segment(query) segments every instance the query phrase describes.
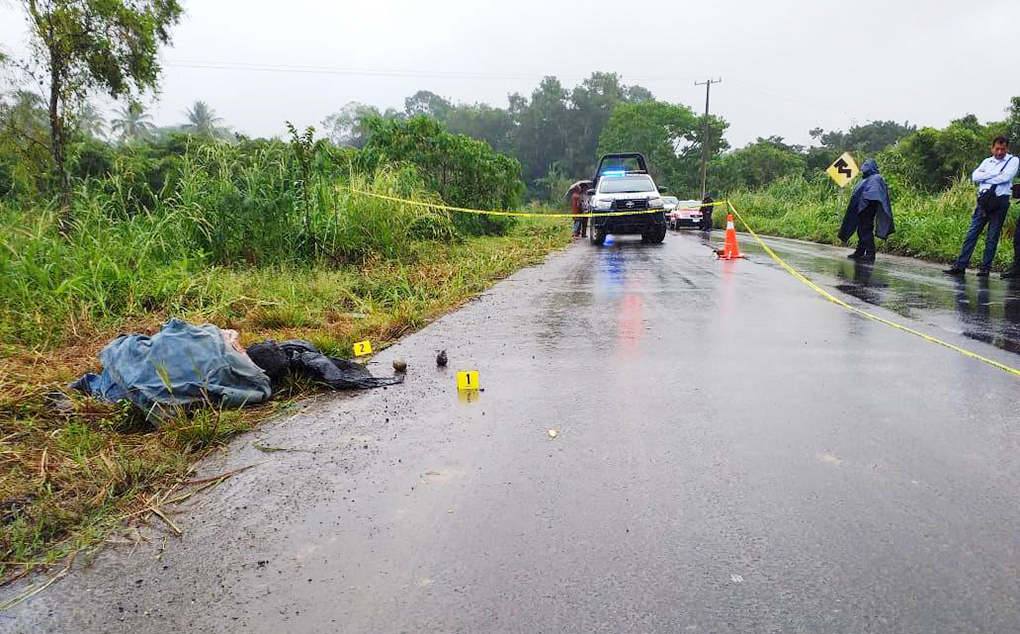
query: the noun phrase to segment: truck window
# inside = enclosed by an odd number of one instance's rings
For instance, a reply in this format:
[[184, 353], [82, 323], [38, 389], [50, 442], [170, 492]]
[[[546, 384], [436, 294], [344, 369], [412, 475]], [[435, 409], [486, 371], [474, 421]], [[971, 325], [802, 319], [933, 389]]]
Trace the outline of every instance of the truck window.
[[614, 177], [604, 177], [600, 179], [599, 190], [600, 193], [641, 193], [655, 191], [654, 183], [651, 178], [646, 175], [630, 175], [632, 176]]

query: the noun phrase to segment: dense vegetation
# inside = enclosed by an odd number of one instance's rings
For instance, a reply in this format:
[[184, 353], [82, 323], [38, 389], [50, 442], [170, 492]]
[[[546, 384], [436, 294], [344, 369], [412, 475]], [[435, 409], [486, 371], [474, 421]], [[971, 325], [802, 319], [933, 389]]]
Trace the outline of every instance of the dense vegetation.
[[[510, 224], [454, 219], [447, 213], [359, 197], [344, 187], [377, 191], [410, 198], [497, 207], [518, 206], [522, 189], [516, 161], [496, 154], [484, 143], [445, 132], [436, 122], [422, 118], [382, 124], [372, 143], [362, 151], [339, 148], [295, 132], [290, 142], [245, 139], [232, 143], [182, 133], [118, 148], [94, 142], [81, 143], [74, 165], [73, 230], [64, 238], [56, 230], [54, 205], [19, 205], [14, 200], [0, 206], [0, 223], [15, 229], [0, 236], [0, 342], [31, 342], [56, 338], [73, 323], [113, 324], [118, 317], [156, 308], [181, 307], [212, 300], [187, 283], [190, 277], [210, 266], [337, 266], [362, 263], [373, 257], [413, 259], [417, 240], [453, 242], [471, 235], [505, 233]], [[37, 186], [28, 181], [15, 189]]]
[[[638, 150], [655, 157], [652, 164], [655, 176], [671, 187], [693, 190], [699, 187], [697, 161], [701, 155], [702, 122], [689, 107], [657, 101], [650, 91], [640, 86], [625, 86], [615, 73], [596, 72], [569, 91], [554, 77], [546, 77], [529, 97], [516, 93], [509, 95], [506, 109], [482, 104], [455, 104], [434, 93], [422, 90], [407, 98], [404, 111], [389, 110], [382, 112], [375, 107], [353, 102], [326, 118], [324, 125], [329, 138], [338, 145], [360, 148], [366, 144], [371, 134], [373, 120], [399, 120], [425, 115], [442, 123], [453, 133], [464, 134], [486, 142], [498, 152], [514, 157], [520, 162], [528, 197], [550, 200], [560, 199], [567, 184], [592, 174], [599, 151]], [[727, 125], [722, 119], [712, 117], [709, 131], [711, 155], [715, 156], [729, 147], [722, 137]]]
[[807, 147], [787, 144], [779, 137], [761, 138], [745, 147], [726, 154], [712, 163], [710, 170], [710, 179], [715, 189], [725, 192], [740, 189], [757, 189], [788, 176], [812, 176], [822, 171], [844, 151], [850, 151], [860, 162], [866, 157], [875, 157], [886, 177], [897, 180], [904, 188], [936, 193], [950, 189], [961, 176], [968, 175], [990, 152], [991, 140], [1000, 134], [1020, 141], [1020, 97], [1015, 97], [1007, 109], [1005, 120], [981, 124], [973, 114], [953, 121], [944, 129], [921, 128], [881, 121], [850, 128], [848, 132], [825, 132], [819, 129], [811, 130], [812, 136], [822, 142], [821, 146]]
[[[613, 73], [595, 73], [570, 91], [553, 77], [546, 77], [529, 97], [512, 93], [507, 109], [480, 104], [455, 104], [429, 91], [420, 91], [405, 100], [405, 111], [379, 109], [352, 102], [324, 121], [333, 143], [361, 148], [370, 136], [372, 120], [400, 120], [424, 114], [446, 124], [451, 132], [467, 134], [520, 161], [529, 198], [557, 199], [566, 185], [591, 173], [600, 152], [634, 150], [647, 154], [655, 179], [683, 198], [697, 197], [701, 191], [699, 175], [704, 119], [685, 105], [662, 102], [641, 86], [624, 86]], [[841, 130], [810, 129], [814, 146], [789, 145], [781, 136], [762, 137], [742, 148], [732, 150], [724, 135], [729, 123], [715, 115], [709, 119], [709, 189], [718, 196], [737, 190], [755, 190], [787, 177], [813, 178], [846, 150], [861, 160], [875, 155], [885, 175], [899, 180], [902, 187], [935, 194], [946, 190], [987, 156], [991, 138], [1001, 133], [1020, 140], [1020, 97], [1012, 99], [1005, 119], [982, 124], [971, 114], [952, 121], [944, 130], [888, 121], [875, 121]]]

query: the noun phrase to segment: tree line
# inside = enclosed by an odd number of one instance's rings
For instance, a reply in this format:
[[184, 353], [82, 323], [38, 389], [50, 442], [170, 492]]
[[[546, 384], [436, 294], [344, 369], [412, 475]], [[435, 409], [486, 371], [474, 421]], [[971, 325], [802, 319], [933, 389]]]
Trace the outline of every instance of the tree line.
[[817, 144], [808, 147], [786, 143], [781, 137], [758, 138], [755, 142], [717, 158], [710, 166], [709, 177], [714, 187], [723, 192], [738, 189], [759, 189], [783, 178], [818, 177], [843, 151], [848, 151], [860, 162], [869, 157], [876, 158], [884, 174], [902, 187], [930, 193], [947, 190], [959, 179], [967, 175], [988, 155], [992, 139], [1000, 135], [1013, 139], [1014, 145], [1020, 142], [1020, 97], [1013, 97], [1005, 109], [1005, 119], [981, 123], [973, 113], [954, 120], [944, 128], [922, 127], [888, 121], [880, 121], [850, 127], [846, 132], [814, 129], [809, 132]]
[[[616, 74], [597, 72], [569, 91], [554, 77], [546, 77], [528, 98], [516, 93], [509, 95], [507, 109], [483, 104], [457, 104], [430, 91], [421, 90], [406, 99], [403, 112], [351, 102], [324, 120], [323, 126], [331, 141], [341, 146], [362, 147], [371, 134], [371, 120], [403, 120], [424, 115], [443, 123], [450, 132], [485, 141], [495, 150], [519, 160], [528, 198], [559, 199], [567, 184], [592, 174], [599, 154], [617, 151], [639, 151], [645, 154], [656, 180], [678, 195], [692, 199], [700, 193], [699, 173], [705, 120], [688, 106], [660, 101], [644, 87], [623, 85]], [[724, 135], [730, 124], [723, 118], [711, 115], [708, 128], [709, 190], [721, 194], [738, 189], [757, 189], [783, 178], [817, 176], [846, 150], [862, 161], [867, 157], [878, 157], [884, 169], [902, 180], [904, 185], [926, 191], [944, 190], [986, 156], [991, 137], [1004, 134], [1020, 141], [1020, 96], [1009, 103], [1004, 120], [982, 123], [973, 115], [962, 116], [941, 129], [882, 120], [851, 126], [844, 130], [810, 129], [811, 145], [790, 144], [779, 136], [761, 137], [741, 148], [733, 150]]]
[[479, 103], [457, 104], [428, 90], [421, 90], [406, 98], [403, 110], [390, 109], [383, 111], [373, 106], [355, 102], [349, 103], [323, 121], [324, 131], [333, 142], [339, 145], [361, 147], [368, 139], [369, 127], [366, 122], [376, 119], [404, 120], [423, 115], [439, 121], [452, 133], [466, 135], [486, 142], [496, 151], [516, 158], [522, 165], [521, 175], [530, 198], [547, 198], [562, 194], [556, 189], [562, 182], [589, 174], [594, 168], [600, 136], [618, 106], [629, 104], [655, 103], [652, 93], [641, 86], [626, 86], [615, 73], [596, 72], [576, 86], [569, 90], [555, 77], [545, 77], [529, 97], [516, 93], [509, 95], [507, 108], [501, 108]]

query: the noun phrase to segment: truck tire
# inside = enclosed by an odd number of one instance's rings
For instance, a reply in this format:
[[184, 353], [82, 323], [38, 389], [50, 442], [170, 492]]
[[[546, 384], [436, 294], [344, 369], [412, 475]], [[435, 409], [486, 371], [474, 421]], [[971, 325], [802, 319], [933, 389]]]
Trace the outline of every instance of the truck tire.
[[660, 225], [653, 228], [646, 234], [647, 241], [653, 244], [659, 244], [663, 242], [667, 232], [666, 225]]

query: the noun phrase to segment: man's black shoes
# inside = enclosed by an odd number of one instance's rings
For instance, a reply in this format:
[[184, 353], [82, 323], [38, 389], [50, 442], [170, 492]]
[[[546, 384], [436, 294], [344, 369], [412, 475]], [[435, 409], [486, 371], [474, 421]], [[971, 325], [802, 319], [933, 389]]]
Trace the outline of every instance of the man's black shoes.
[[866, 253], [857, 258], [858, 262], [867, 263], [871, 263], [875, 262], [876, 257], [874, 253]]
[[860, 251], [855, 251], [845, 256], [849, 259], [855, 259], [853, 260], [860, 259], [864, 254], [864, 253]]
[[989, 269], [982, 269], [984, 268], [977, 270], [976, 276], [979, 277], [987, 277], [991, 274]]
[[961, 276], [965, 274], [965, 269], [959, 268], [954, 266], [948, 269], [943, 270], [944, 274], [956, 276]]

